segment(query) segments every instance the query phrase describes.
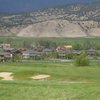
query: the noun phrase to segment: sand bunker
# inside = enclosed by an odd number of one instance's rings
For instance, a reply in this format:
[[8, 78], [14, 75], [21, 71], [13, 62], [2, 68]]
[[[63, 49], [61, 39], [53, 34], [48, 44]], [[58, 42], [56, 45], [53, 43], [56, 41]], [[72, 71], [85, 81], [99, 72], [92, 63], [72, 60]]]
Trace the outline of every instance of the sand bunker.
[[37, 75], [30, 78], [37, 80], [44, 79], [45, 79], [50, 77], [50, 75]]
[[13, 80], [13, 76], [10, 76], [14, 73], [6, 72], [0, 72], [0, 76], [2, 79], [3, 80]]

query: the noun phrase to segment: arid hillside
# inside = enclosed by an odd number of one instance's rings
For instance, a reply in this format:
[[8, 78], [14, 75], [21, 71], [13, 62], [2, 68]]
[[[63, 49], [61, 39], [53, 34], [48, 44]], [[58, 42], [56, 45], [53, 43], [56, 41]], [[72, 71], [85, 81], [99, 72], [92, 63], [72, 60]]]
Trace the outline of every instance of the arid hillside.
[[0, 14], [0, 36], [11, 36], [28, 37], [78, 37], [95, 36], [100, 36], [100, 4], [95, 3], [93, 4], [70, 4], [68, 5], [51, 8], [40, 10], [32, 12], [30, 12], [19, 14]]

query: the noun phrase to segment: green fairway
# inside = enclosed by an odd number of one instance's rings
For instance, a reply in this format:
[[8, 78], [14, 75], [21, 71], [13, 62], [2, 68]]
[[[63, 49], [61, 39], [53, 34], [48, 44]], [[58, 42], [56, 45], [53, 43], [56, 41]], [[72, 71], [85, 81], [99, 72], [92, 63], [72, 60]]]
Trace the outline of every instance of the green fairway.
[[[50, 63], [36, 62], [30, 63], [26, 62], [22, 63], [1, 63], [0, 66], [0, 72], [12, 72], [15, 80], [9, 81], [0, 80], [0, 100], [100, 100], [100, 65], [99, 61], [97, 62], [92, 62], [90, 66], [84, 67], [78, 67], [73, 65], [75, 64], [71, 63]], [[33, 76], [37, 75], [41, 75], [43, 74], [50, 75], [50, 77], [46, 79], [38, 80], [34, 80], [30, 78]]]

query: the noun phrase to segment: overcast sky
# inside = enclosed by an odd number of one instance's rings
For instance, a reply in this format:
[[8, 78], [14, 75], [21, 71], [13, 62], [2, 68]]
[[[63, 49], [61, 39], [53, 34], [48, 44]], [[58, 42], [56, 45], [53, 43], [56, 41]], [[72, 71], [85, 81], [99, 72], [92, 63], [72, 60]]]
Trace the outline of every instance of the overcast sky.
[[100, 0], [0, 0], [0, 12], [9, 12], [7, 13], [16, 12], [14, 13], [19, 12], [23, 12], [37, 10], [38, 9], [50, 7], [60, 5], [66, 5], [64, 4], [79, 2], [79, 3], [82, 2], [86, 3], [89, 2], [100, 1]]

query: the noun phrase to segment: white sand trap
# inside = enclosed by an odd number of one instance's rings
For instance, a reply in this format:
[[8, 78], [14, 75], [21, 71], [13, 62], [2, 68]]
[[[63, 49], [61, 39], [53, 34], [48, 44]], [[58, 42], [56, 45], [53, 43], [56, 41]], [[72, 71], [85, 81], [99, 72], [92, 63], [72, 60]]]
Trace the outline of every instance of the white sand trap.
[[37, 80], [44, 79], [45, 79], [50, 77], [50, 75], [37, 75], [30, 78]]
[[0, 76], [2, 79], [3, 80], [13, 80], [13, 76], [10, 76], [14, 73], [6, 72], [2, 72], [1, 71]]

